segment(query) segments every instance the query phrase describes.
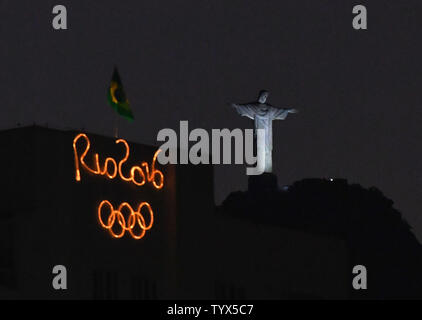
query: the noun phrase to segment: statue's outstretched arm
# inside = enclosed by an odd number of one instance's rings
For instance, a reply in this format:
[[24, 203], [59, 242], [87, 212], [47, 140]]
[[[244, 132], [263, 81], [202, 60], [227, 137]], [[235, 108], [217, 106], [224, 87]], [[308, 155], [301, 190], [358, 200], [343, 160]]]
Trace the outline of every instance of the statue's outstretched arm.
[[252, 105], [242, 104], [243, 105], [236, 104], [232, 104], [232, 105], [241, 116], [245, 116], [251, 119], [254, 119], [255, 117], [256, 112], [254, 107]]
[[276, 120], [284, 120], [290, 112], [291, 113], [296, 113], [299, 111], [296, 109], [291, 108], [285, 109], [280, 109], [274, 108], [273, 119]]

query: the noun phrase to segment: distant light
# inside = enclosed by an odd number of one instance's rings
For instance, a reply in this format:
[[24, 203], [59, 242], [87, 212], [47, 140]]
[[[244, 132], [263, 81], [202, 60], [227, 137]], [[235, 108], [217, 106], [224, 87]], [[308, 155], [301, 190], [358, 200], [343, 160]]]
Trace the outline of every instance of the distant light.
[[290, 186], [286, 185], [282, 187], [283, 192], [284, 191], [288, 191], [289, 187]]
[[328, 179], [332, 182], [335, 180], [332, 178]]

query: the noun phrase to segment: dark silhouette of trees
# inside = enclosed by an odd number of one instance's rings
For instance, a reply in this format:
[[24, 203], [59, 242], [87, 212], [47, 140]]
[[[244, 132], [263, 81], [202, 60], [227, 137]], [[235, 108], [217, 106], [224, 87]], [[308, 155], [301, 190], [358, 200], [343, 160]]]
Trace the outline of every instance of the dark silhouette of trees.
[[393, 201], [385, 197], [379, 189], [373, 187], [366, 189], [356, 184], [348, 184], [346, 180], [306, 179], [297, 182], [287, 188], [278, 189], [274, 183], [275, 176], [267, 174], [265, 178], [250, 177], [248, 192], [232, 192], [217, 210], [221, 214], [227, 214], [252, 220], [258, 224], [270, 224], [308, 232], [338, 237], [344, 240], [349, 250], [350, 264], [350, 284], [353, 278], [352, 269], [354, 265], [362, 264], [368, 269], [368, 290], [353, 290], [351, 285], [350, 297], [356, 299], [391, 299], [422, 298], [422, 248], [407, 223], [393, 206]]

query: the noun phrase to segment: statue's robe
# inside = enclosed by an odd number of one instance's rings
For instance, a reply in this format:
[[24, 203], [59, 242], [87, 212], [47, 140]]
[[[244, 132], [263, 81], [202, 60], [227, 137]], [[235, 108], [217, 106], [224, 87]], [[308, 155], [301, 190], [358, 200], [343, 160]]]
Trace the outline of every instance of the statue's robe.
[[249, 118], [254, 120], [255, 124], [255, 129], [263, 129], [265, 133], [265, 143], [264, 148], [258, 148], [262, 150], [263, 149], [265, 162], [265, 168], [264, 172], [272, 172], [272, 120], [284, 120], [287, 116], [290, 109], [285, 109], [277, 108], [267, 104], [235, 104], [233, 105], [241, 116], [245, 116]]

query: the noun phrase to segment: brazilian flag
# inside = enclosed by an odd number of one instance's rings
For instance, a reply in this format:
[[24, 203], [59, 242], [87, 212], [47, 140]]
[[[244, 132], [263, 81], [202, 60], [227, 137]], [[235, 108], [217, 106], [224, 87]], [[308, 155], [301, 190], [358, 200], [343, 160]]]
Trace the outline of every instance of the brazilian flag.
[[128, 100], [124, 91], [122, 83], [118, 72], [115, 66], [113, 73], [109, 89], [108, 90], [108, 99], [109, 103], [116, 111], [119, 114], [131, 121], [135, 118], [134, 117]]

